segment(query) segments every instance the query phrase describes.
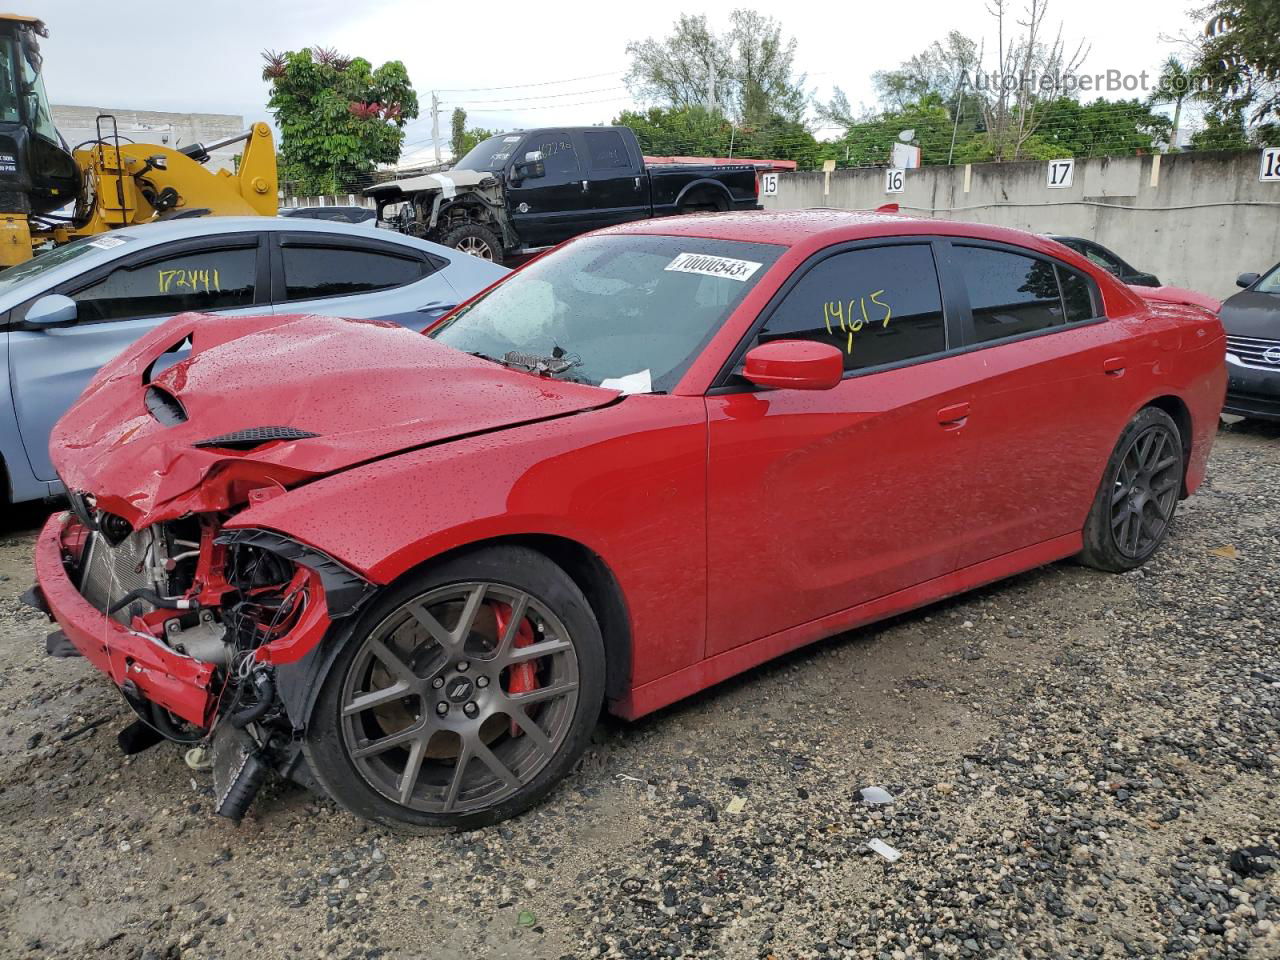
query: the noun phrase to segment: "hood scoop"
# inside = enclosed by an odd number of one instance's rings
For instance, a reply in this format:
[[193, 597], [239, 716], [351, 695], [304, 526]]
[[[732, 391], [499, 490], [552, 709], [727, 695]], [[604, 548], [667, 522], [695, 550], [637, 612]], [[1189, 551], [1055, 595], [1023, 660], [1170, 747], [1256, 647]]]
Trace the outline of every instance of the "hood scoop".
[[147, 387], [144, 394], [144, 402], [147, 409], [158, 423], [166, 427], [176, 426], [188, 420], [187, 412], [179, 399], [167, 390], [154, 384]]
[[288, 426], [262, 426], [238, 430], [194, 443], [197, 448], [211, 448], [247, 451], [252, 450], [271, 442], [300, 440], [318, 437], [319, 434]]

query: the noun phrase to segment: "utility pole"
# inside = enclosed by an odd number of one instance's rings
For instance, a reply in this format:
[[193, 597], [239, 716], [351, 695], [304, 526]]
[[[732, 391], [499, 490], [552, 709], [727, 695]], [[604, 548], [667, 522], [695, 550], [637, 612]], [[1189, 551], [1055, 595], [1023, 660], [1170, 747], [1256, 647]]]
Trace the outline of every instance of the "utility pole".
[[442, 162], [441, 153], [439, 122], [439, 100], [436, 92], [432, 90], [431, 99], [432, 134], [434, 149], [434, 157], [436, 166], [440, 166]]

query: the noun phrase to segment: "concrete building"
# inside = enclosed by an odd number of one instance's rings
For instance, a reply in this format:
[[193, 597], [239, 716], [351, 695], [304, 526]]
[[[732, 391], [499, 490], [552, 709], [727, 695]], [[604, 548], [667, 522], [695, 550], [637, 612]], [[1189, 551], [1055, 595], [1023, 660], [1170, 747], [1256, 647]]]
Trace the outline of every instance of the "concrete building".
[[[180, 113], [54, 104], [51, 108], [55, 125], [69, 145], [73, 147], [96, 136], [95, 120], [99, 114], [110, 114], [116, 118], [120, 136], [138, 142], [152, 142], [175, 149], [197, 142], [210, 143], [238, 134], [248, 128], [244, 118], [238, 115]], [[234, 171], [233, 157], [242, 151], [241, 143], [214, 151], [207, 166], [212, 170], [223, 168]], [[111, 129], [104, 120], [104, 131]]]

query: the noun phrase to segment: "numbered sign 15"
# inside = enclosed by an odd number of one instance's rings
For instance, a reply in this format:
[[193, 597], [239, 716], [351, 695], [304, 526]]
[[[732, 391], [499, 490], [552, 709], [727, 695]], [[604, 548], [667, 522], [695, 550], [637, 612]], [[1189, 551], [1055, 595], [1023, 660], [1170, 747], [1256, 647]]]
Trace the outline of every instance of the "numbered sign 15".
[[1263, 181], [1280, 181], [1280, 147], [1265, 147], [1261, 153], [1261, 161], [1259, 179]]
[[904, 193], [905, 175], [905, 170], [900, 168], [891, 168], [886, 170], [885, 193], [890, 194]]
[[1064, 159], [1052, 160], [1048, 163], [1047, 172], [1047, 187], [1052, 188], [1067, 188], [1072, 186], [1074, 169], [1074, 159]]
[[776, 196], [778, 189], [778, 175], [775, 173], [764, 173], [760, 175], [760, 194], [763, 196]]

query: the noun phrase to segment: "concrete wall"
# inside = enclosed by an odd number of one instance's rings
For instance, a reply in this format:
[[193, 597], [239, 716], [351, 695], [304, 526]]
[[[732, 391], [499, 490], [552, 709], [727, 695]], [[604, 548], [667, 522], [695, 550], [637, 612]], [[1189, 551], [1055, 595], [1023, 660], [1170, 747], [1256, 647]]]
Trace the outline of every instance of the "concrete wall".
[[904, 213], [994, 224], [1037, 232], [1080, 236], [1096, 240], [1141, 270], [1156, 273], [1163, 282], [1223, 297], [1235, 292], [1234, 277], [1243, 272], [1264, 270], [1280, 260], [1280, 182], [1259, 181], [1260, 152], [1188, 153], [1155, 156], [1077, 160], [1071, 188], [1047, 188], [1047, 166], [1044, 162], [934, 166], [906, 171], [904, 193], [885, 194], [885, 170], [877, 168], [840, 170], [831, 173], [829, 194], [824, 195], [824, 173], [779, 174], [778, 196], [761, 198], [766, 209], [792, 209], [824, 206], [853, 209], [868, 209], [898, 201]]
[[[179, 113], [53, 104], [51, 108], [54, 124], [71, 147], [96, 136], [95, 119], [100, 114], [110, 114], [116, 118], [119, 135], [140, 143], [156, 143], [174, 149], [197, 142], [209, 143], [241, 133], [248, 126], [241, 115]], [[234, 172], [233, 157], [243, 151], [243, 144], [235, 144], [212, 152], [207, 166], [212, 172], [222, 168]], [[110, 129], [104, 120], [104, 130]]]

